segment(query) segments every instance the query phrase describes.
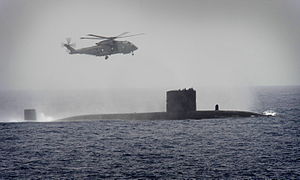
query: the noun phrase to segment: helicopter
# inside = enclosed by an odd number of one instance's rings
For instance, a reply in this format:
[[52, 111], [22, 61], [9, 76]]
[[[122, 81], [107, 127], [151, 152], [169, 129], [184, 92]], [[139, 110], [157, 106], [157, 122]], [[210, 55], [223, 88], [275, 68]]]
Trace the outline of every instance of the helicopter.
[[134, 51], [138, 49], [134, 44], [128, 41], [117, 41], [116, 39], [129, 37], [136, 36], [144, 34], [144, 33], [137, 34], [131, 35], [125, 35], [129, 33], [130, 32], [124, 32], [117, 36], [109, 37], [101, 36], [93, 34], [87, 34], [88, 37], [82, 37], [79, 39], [100, 40], [102, 41], [96, 43], [94, 46], [82, 48], [80, 49], [74, 49], [75, 44], [71, 43], [71, 39], [69, 38], [66, 39], [67, 43], [63, 43], [64, 48], [65, 46], [69, 52], [69, 54], [85, 54], [89, 55], [100, 56], [98, 57], [104, 56], [106, 60], [107, 60], [110, 55], [117, 54], [130, 54], [134, 55]]

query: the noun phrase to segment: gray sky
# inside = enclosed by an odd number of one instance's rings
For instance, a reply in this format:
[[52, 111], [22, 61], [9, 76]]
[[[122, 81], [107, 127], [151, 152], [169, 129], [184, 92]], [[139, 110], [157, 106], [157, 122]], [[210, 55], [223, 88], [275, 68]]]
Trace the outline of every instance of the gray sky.
[[[267, 85], [300, 85], [300, 24], [300, 1], [282, 0], [181, 0], [111, 0], [107, 1], [95, 0], [76, 1], [72, 0], [53, 0], [49, 1], [31, 0], [0, 0], [0, 89], [96, 89], [119, 88], [178, 88], [208, 86], [244, 86]], [[133, 37], [127, 39], [139, 47], [134, 56], [128, 55], [115, 55], [110, 57], [108, 61], [98, 57], [83, 55], [70, 55], [60, 46], [66, 37], [71, 37], [77, 48], [94, 45], [95, 41], [89, 41], [79, 40], [80, 36], [91, 33], [107, 36], [113, 36], [127, 31], [133, 33], [146, 33], [146, 35]]]

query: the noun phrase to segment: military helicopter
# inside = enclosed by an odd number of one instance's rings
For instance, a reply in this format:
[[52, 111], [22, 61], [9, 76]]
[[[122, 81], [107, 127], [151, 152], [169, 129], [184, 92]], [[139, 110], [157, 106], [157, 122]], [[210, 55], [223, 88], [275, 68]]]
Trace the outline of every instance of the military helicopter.
[[103, 41], [101, 41], [96, 43], [96, 45], [79, 49], [75, 49], [73, 48], [75, 44], [72, 44], [70, 38], [67, 39], [67, 43], [64, 43], [63, 46], [67, 48], [69, 52], [69, 54], [84, 54], [98, 56], [105, 56], [105, 59], [108, 59], [109, 56], [115, 54], [130, 54], [134, 55], [134, 51], [138, 49], [134, 44], [128, 41], [117, 41], [116, 39], [129, 37], [136, 36], [144, 34], [144, 33], [137, 34], [131, 35], [125, 35], [129, 33], [130, 32], [125, 32], [117, 36], [112, 37], [108, 37], [91, 34], [85, 35], [89, 37], [81, 37], [80, 39], [101, 40]]

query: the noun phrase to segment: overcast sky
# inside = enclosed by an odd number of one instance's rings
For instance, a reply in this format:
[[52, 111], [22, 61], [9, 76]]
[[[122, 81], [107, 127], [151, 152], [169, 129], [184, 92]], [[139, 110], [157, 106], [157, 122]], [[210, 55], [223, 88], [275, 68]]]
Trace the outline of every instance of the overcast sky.
[[[300, 12], [300, 1], [282, 0], [175, 0], [84, 0], [80, 1], [70, 0], [53, 0], [49, 1], [31, 0], [0, 0], [0, 89], [96, 89], [119, 88], [178, 88], [208, 86], [245, 86], [268, 85], [300, 85]], [[127, 39], [139, 47], [134, 56], [130, 55], [113, 55], [106, 61], [101, 57], [82, 55], [69, 55], [61, 45], [67, 37], [71, 37], [77, 48], [92, 46], [96, 41], [80, 40], [79, 37], [91, 33], [107, 36], [114, 36], [123, 32], [144, 33], [146, 35], [133, 37]]]

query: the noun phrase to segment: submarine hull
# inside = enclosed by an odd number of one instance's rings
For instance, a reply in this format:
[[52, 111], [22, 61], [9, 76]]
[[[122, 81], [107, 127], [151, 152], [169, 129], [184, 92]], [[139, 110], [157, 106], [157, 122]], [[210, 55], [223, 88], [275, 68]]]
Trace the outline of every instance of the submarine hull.
[[58, 120], [61, 121], [74, 121], [95, 120], [174, 120], [195, 119], [204, 119], [219, 118], [240, 117], [254, 117], [263, 116], [262, 114], [254, 113], [255, 112], [239, 111], [194, 111], [190, 112], [161, 112], [139, 113], [134, 113], [112, 114], [97, 114], [81, 115], [69, 117], [62, 119]]
[[117, 119], [124, 120], [172, 120], [195, 119], [200, 119], [217, 118], [240, 117], [263, 116], [263, 115], [256, 113], [244, 111], [219, 111], [219, 106], [215, 110], [205, 111], [196, 111], [196, 92], [194, 89], [190, 88], [191, 89], [175, 90], [167, 91], [166, 106], [166, 112], [158, 112], [136, 113], [110, 114], [98, 114], [82, 115], [65, 118], [60, 121], [72, 121], [95, 120], [119, 120]]

